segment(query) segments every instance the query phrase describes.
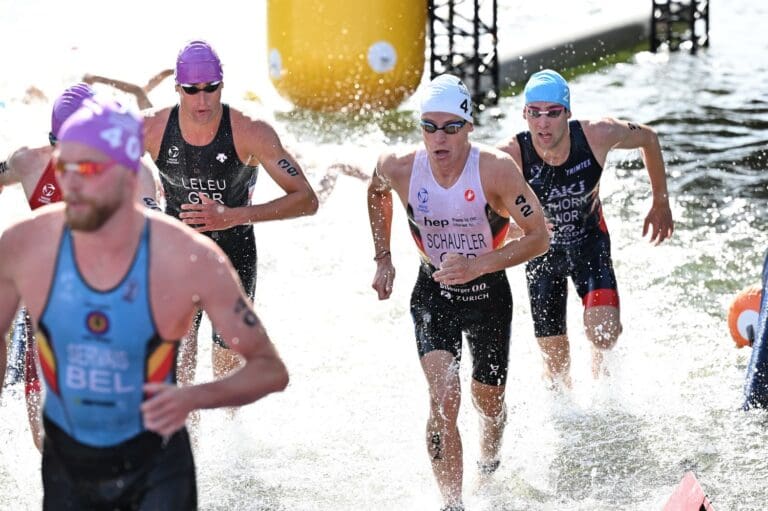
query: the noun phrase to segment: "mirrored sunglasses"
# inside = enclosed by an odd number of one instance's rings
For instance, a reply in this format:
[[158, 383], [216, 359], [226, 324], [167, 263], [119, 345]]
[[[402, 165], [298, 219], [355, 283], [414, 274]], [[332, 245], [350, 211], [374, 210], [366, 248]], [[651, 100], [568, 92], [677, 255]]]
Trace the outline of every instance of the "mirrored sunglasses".
[[195, 86], [190, 84], [180, 84], [180, 86], [185, 93], [189, 95], [194, 95], [200, 92], [211, 93], [215, 92], [220, 87], [221, 83], [220, 81], [216, 81], [208, 84], [201, 88]]
[[549, 118], [557, 118], [565, 111], [565, 107], [553, 107], [546, 110], [533, 107], [528, 107], [526, 109], [528, 117], [533, 118], [538, 118], [543, 115]]
[[464, 120], [454, 121], [447, 123], [441, 127], [439, 127], [433, 122], [421, 119], [420, 124], [423, 130], [428, 133], [434, 133], [441, 130], [450, 135], [458, 133], [468, 122]]

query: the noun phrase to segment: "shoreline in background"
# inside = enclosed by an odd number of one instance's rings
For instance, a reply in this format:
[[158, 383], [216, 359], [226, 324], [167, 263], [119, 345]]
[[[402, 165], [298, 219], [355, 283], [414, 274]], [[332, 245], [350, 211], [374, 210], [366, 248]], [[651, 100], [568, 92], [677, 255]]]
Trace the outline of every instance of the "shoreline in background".
[[530, 74], [544, 68], [556, 69], [568, 79], [627, 59], [632, 55], [649, 48], [651, 14], [650, 9], [641, 9], [635, 6], [629, 6], [628, 10], [618, 15], [614, 13], [606, 13], [602, 16], [594, 16], [594, 22], [570, 31], [564, 31], [546, 43], [539, 43], [513, 47], [508, 39], [500, 38], [498, 49], [499, 59], [499, 73], [502, 96], [508, 96], [520, 92]]

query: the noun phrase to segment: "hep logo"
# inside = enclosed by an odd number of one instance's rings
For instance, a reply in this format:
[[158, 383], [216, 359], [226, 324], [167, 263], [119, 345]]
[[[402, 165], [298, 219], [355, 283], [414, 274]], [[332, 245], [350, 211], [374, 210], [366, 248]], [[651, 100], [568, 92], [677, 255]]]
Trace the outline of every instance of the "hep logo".
[[470, 202], [474, 201], [476, 196], [474, 191], [471, 189], [467, 189], [464, 193], [465, 201]]
[[173, 159], [175, 159], [179, 156], [180, 152], [179, 148], [176, 146], [171, 146], [168, 150], [168, 156]]
[[448, 226], [450, 222], [446, 219], [430, 219], [425, 216], [424, 219], [424, 226], [437, 227], [444, 228]]
[[418, 191], [417, 196], [418, 199], [421, 204], [425, 204], [428, 200], [428, 191], [424, 188], [422, 188]]

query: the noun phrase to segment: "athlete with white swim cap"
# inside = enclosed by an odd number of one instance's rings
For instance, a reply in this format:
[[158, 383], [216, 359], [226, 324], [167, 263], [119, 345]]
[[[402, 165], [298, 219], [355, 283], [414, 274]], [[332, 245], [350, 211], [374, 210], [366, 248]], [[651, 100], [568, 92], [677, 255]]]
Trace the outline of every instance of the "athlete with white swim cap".
[[[462, 333], [466, 335], [473, 362], [472, 398], [480, 417], [481, 430], [479, 470], [490, 473], [499, 466], [498, 456], [507, 415], [504, 400], [513, 303], [505, 268], [524, 262], [547, 251], [549, 236], [539, 202], [512, 159], [497, 149], [468, 141], [473, 125], [471, 97], [463, 83], [452, 75], [441, 75], [428, 84], [421, 102], [422, 147], [380, 156], [368, 189], [368, 207], [377, 267], [372, 285], [381, 300], [390, 298], [395, 274], [390, 248], [393, 189], [407, 211], [411, 232], [422, 259], [410, 306], [421, 364], [429, 386], [430, 414], [426, 431], [427, 449], [446, 510], [462, 510], [463, 459], [461, 441], [456, 422], [461, 398], [458, 368], [462, 351]], [[510, 217], [520, 226], [523, 236], [504, 245]]]
[[529, 130], [518, 134], [500, 147], [511, 155], [541, 202], [554, 231], [549, 252], [528, 262], [526, 270], [535, 333], [545, 361], [545, 377], [554, 387], [561, 383], [570, 388], [570, 350], [566, 326], [567, 278], [571, 277], [584, 306], [584, 324], [587, 337], [592, 343], [592, 370], [595, 377], [603, 373], [603, 352], [614, 346], [621, 331], [618, 291], [611, 258], [610, 241], [598, 192], [600, 180], [608, 152], [615, 148], [630, 149], [639, 148], [650, 179], [654, 201], [644, 221], [643, 236], [650, 232], [650, 241], [657, 244], [672, 236], [673, 222], [668, 199], [664, 162], [657, 135], [649, 126], [609, 118], [593, 121], [571, 121], [570, 90], [567, 82], [556, 71], [545, 70], [532, 74], [524, 89], [525, 103], [523, 111]]

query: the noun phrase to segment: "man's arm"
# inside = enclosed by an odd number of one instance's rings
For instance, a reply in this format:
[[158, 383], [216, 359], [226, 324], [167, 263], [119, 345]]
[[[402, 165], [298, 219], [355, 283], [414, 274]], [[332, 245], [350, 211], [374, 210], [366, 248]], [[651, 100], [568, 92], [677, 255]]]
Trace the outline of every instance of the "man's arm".
[[148, 93], [161, 83], [165, 78], [174, 74], [174, 69], [170, 68], [169, 69], [165, 69], [159, 72], [150, 78], [147, 83], [142, 89], [147, 93]]
[[674, 228], [670, 206], [666, 179], [665, 166], [657, 134], [653, 129], [645, 125], [622, 121], [616, 119], [608, 118], [595, 123], [587, 123], [586, 131], [592, 145], [593, 138], [597, 146], [603, 146], [606, 153], [612, 148], [625, 149], [640, 149], [642, 158], [649, 176], [653, 198], [652, 206], [645, 218], [642, 235], [644, 236], [650, 231], [650, 242], [659, 244], [672, 235]]
[[111, 86], [121, 91], [134, 96], [137, 102], [138, 108], [142, 110], [150, 108], [153, 106], [144, 89], [138, 85], [123, 81], [97, 75], [87, 74], [83, 76], [83, 82], [90, 84], [99, 83]]
[[501, 214], [508, 213], [522, 232], [521, 236], [500, 248], [472, 259], [456, 254], [449, 254], [443, 262], [440, 269], [433, 274], [433, 279], [448, 285], [464, 284], [486, 274], [501, 270], [522, 263], [546, 252], [549, 247], [549, 234], [540, 202], [533, 191], [526, 182], [513, 160], [505, 155], [494, 153], [482, 155], [480, 164], [484, 190], [491, 206]]
[[[0, 185], [6, 186], [18, 183], [23, 183], [25, 174], [23, 169], [36, 168], [38, 159], [34, 150], [27, 147], [22, 147], [9, 154], [6, 160], [0, 161]], [[43, 167], [38, 171], [42, 174]], [[40, 177], [37, 175], [35, 180]]]
[[[194, 410], [244, 405], [255, 401], [271, 393], [283, 390], [288, 384], [288, 372], [254, 310], [252, 304], [241, 288], [237, 274], [223, 251], [210, 240], [196, 239], [175, 244], [179, 252], [199, 254], [195, 264], [188, 266], [183, 277], [193, 285], [181, 287], [192, 291], [199, 306], [204, 309], [229, 347], [244, 358], [244, 363], [240, 369], [219, 380], [199, 385], [180, 387], [163, 384], [146, 384], [145, 391], [152, 397], [143, 403], [141, 407], [146, 428], [167, 436], [182, 427], [189, 413]], [[192, 301], [192, 296], [178, 296], [179, 299]], [[205, 245], [204, 251], [199, 251], [200, 243]]]
[[224, 206], [200, 194], [200, 204], [182, 204], [180, 219], [200, 232], [222, 230], [238, 225], [285, 219], [314, 214], [318, 208], [318, 199], [297, 161], [284, 149], [276, 132], [268, 123], [261, 121], [253, 121], [233, 111], [233, 130], [238, 153], [252, 155], [257, 159], [275, 182], [286, 194], [263, 204], [231, 208]]
[[395, 274], [395, 269], [392, 263], [390, 247], [393, 206], [392, 189], [390, 179], [386, 174], [389, 166], [386, 158], [381, 158], [375, 168], [369, 184], [367, 198], [369, 219], [374, 245], [374, 254], [373, 258], [377, 265], [376, 271], [372, 285], [373, 289], [377, 292], [379, 300], [388, 299], [391, 295]]
[[145, 154], [140, 162], [138, 173], [138, 197], [141, 203], [146, 207], [154, 210], [163, 211], [159, 204], [161, 186], [152, 169], [154, 165]]
[[2, 338], [0, 350], [0, 393], [2, 393], [2, 383], [5, 379], [7, 364], [7, 333], [9, 330], [16, 312], [20, 304], [20, 297], [12, 274], [14, 251], [14, 244], [10, 238], [9, 232], [7, 231], [0, 233], [0, 338]]

